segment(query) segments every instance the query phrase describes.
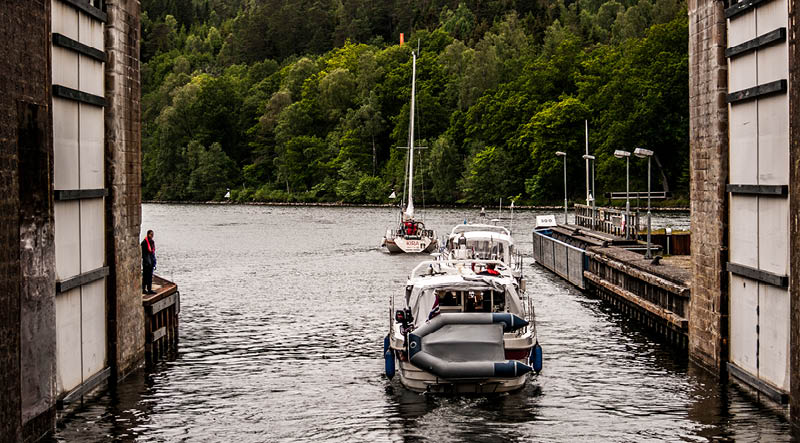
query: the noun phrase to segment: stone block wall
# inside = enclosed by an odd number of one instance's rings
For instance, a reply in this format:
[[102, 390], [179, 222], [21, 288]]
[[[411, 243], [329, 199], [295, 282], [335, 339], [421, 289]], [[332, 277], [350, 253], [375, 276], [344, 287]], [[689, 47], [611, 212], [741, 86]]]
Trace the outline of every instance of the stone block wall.
[[140, 0], [105, 0], [108, 17], [105, 33], [107, 59], [105, 79], [107, 105], [105, 111], [105, 141], [106, 185], [110, 191], [110, 196], [106, 199], [107, 261], [112, 271], [108, 279], [110, 333], [110, 355], [115, 363], [114, 374], [119, 379], [140, 365], [144, 358], [144, 314], [141, 297], [141, 256], [139, 245], [141, 218], [141, 123], [140, 98], [141, 94], [139, 49], [140, 31]]
[[54, 426], [55, 359], [55, 292], [52, 181], [52, 122], [50, 100], [50, 0], [32, 0], [28, 1], [0, 0], [0, 53], [3, 57], [0, 67], [0, 161], [0, 305], [0, 435], [3, 441], [13, 442], [36, 439]]
[[726, 22], [724, 15], [724, 2], [715, 0], [689, 0], [688, 9], [689, 14], [690, 124], [691, 219], [692, 231], [691, 247], [692, 253], [692, 294], [689, 317], [689, 353], [692, 360], [714, 371], [722, 370], [727, 357], [727, 315], [728, 311], [726, 262], [727, 258], [727, 223], [728, 215], [726, 185], [728, 174], [728, 107], [726, 102], [727, 86], [727, 61], [724, 53], [727, 45]]
[[789, 87], [790, 173], [789, 189], [790, 209], [790, 282], [789, 286], [790, 302], [790, 414], [794, 427], [800, 432], [800, 351], [800, 293], [800, 88], [791, 87], [800, 83], [800, 34], [796, 25], [798, 16], [798, 0], [789, 0], [789, 27], [787, 34], [789, 45]]

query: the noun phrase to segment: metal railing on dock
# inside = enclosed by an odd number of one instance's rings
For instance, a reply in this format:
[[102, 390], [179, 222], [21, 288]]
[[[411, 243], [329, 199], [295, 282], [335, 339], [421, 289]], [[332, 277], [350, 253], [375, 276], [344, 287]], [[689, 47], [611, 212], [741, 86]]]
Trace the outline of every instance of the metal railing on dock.
[[596, 231], [612, 234], [621, 237], [625, 237], [625, 231], [628, 230], [631, 238], [635, 238], [639, 231], [640, 223], [640, 217], [638, 213], [634, 212], [630, 212], [630, 218], [625, 224], [625, 211], [613, 208], [597, 207], [592, 207], [587, 205], [575, 204], [575, 219], [578, 226], [589, 228]]
[[172, 355], [177, 351], [179, 336], [180, 294], [176, 284], [155, 275], [153, 281], [153, 287], [156, 291], [156, 294], [143, 296], [143, 302], [145, 317], [145, 356], [148, 364], [152, 364], [165, 359]]
[[573, 284], [581, 289], [585, 289], [583, 273], [585, 268], [585, 255], [584, 250], [555, 239], [550, 236], [538, 231], [534, 231], [532, 240], [533, 244], [533, 256], [536, 262], [550, 270]]

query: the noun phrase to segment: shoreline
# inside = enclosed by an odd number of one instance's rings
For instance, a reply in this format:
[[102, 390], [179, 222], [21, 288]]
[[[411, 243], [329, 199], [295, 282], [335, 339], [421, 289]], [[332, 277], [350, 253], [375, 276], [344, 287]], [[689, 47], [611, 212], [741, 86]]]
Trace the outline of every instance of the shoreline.
[[[396, 208], [398, 205], [388, 204], [352, 203], [334, 202], [245, 202], [211, 201], [203, 202], [181, 201], [143, 200], [142, 204], [187, 205], [252, 206], [300, 207], [343, 207], [366, 208]], [[513, 207], [516, 210], [552, 210], [563, 211], [563, 206], [541, 205], [522, 205]], [[427, 205], [427, 208], [436, 209], [478, 209], [485, 208], [488, 206], [472, 205], [436, 205]], [[690, 212], [690, 207], [651, 207], [651, 212]], [[638, 210], [642, 211], [646, 211], [647, 207], [631, 207], [632, 211]], [[496, 208], [496, 206], [492, 206], [488, 208]], [[510, 206], [504, 206], [505, 210]]]

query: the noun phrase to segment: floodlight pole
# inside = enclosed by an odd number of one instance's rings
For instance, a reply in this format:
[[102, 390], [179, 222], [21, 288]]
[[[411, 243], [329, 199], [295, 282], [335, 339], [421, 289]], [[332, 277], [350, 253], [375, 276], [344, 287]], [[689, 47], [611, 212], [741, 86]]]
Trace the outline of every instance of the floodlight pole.
[[568, 223], [568, 210], [567, 185], [566, 162], [566, 155], [563, 156], [564, 184], [564, 222], [566, 226]]
[[629, 192], [630, 194], [629, 187], [629, 163], [630, 157], [629, 154], [626, 158], [626, 208], [625, 231], [625, 238], [630, 240], [630, 230], [629, 226], [630, 220], [630, 197]]
[[645, 258], [650, 259], [652, 258], [651, 247], [651, 154], [646, 158], [648, 158], [648, 194], [647, 203], [648, 207], [647, 214], [647, 249]]
[[568, 208], [567, 185], [567, 181], [566, 158], [566, 152], [557, 151], [555, 156], [563, 157], [564, 181], [564, 224], [567, 225], [568, 223], [567, 206]]

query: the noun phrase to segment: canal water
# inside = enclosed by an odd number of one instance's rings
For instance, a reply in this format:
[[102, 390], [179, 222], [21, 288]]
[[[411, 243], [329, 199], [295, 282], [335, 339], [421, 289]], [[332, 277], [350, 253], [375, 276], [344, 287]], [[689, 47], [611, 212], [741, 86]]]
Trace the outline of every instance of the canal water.
[[[534, 296], [545, 369], [520, 392], [496, 397], [432, 397], [411, 393], [383, 376], [382, 339], [387, 332], [390, 294], [400, 294], [408, 273], [422, 257], [386, 254], [378, 245], [385, 230], [397, 215], [388, 208], [161, 205], [144, 205], [142, 230], [153, 229], [158, 249], [158, 274], [178, 283], [182, 296], [180, 355], [150, 372], [135, 372], [118, 387], [82, 407], [59, 427], [54, 442], [138, 441], [143, 442], [391, 441], [478, 442], [523, 441], [790, 441], [790, 425], [777, 414], [757, 404], [737, 388], [717, 381], [597, 299], [588, 298], [575, 288], [538, 267], [526, 265], [529, 293]], [[427, 210], [425, 224], [442, 234], [474, 212], [461, 210]], [[530, 234], [537, 212], [518, 212], [514, 218], [515, 237], [523, 252], [530, 253]], [[654, 227], [688, 228], [688, 214], [656, 216]]]

